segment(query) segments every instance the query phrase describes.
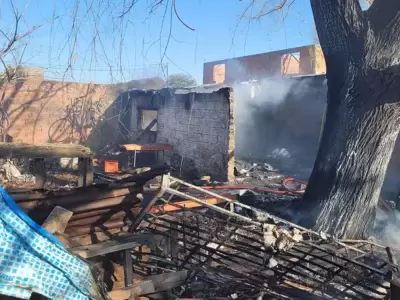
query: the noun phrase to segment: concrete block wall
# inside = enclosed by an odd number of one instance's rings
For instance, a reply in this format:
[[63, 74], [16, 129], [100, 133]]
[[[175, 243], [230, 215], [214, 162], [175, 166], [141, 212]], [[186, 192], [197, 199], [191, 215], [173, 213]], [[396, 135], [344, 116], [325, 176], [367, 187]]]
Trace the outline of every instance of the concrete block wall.
[[132, 129], [137, 131], [140, 109], [157, 109], [158, 113], [157, 132], [156, 142], [162, 144], [169, 144], [174, 146], [174, 151], [165, 153], [167, 162], [171, 164], [182, 177], [190, 179], [198, 178], [202, 176], [211, 176], [213, 180], [228, 181], [233, 179], [234, 165], [234, 143], [235, 137], [233, 92], [231, 88], [222, 88], [216, 91], [201, 92], [191, 91], [185, 91], [180, 93], [168, 90], [141, 92], [131, 92], [132, 104]]

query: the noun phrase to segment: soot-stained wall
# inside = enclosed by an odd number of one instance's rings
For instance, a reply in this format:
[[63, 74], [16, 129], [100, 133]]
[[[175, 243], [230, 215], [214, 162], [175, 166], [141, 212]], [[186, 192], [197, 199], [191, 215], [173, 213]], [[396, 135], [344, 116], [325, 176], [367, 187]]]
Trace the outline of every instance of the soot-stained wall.
[[[157, 110], [157, 131], [148, 134], [155, 134], [156, 143], [173, 145], [174, 150], [165, 152], [167, 162], [184, 178], [198, 178], [202, 176], [210, 175], [213, 180], [226, 181], [233, 179], [234, 159], [234, 141], [235, 137], [233, 92], [231, 88], [221, 88], [217, 90], [174, 90], [164, 89], [157, 91], [130, 91], [129, 95], [131, 99], [131, 125], [132, 131], [131, 142], [143, 131], [141, 115], [143, 110]], [[147, 134], [141, 137], [145, 142], [148, 138]]]

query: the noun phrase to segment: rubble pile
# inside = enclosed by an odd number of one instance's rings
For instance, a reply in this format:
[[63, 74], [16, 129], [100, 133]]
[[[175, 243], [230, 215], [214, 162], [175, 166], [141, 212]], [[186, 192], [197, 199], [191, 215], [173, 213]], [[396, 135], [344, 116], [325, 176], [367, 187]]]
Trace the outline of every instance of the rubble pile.
[[121, 231], [126, 230], [132, 222], [134, 216], [140, 211], [140, 202], [143, 198], [144, 189], [142, 184], [149, 180], [169, 171], [165, 166], [144, 172], [139, 175], [128, 175], [109, 184], [99, 184], [86, 187], [73, 189], [43, 192], [38, 191], [28, 193], [24, 192], [18, 193], [12, 193], [13, 198], [23, 210], [27, 212], [30, 217], [39, 224], [43, 223], [45, 219], [56, 206], [60, 206], [74, 213], [73, 214], [63, 234], [67, 237], [73, 237], [80, 236], [91, 233], [101, 232], [105, 229]]
[[260, 186], [277, 189], [279, 190], [283, 189], [294, 192], [296, 191], [300, 192], [305, 190], [306, 186], [306, 183], [301, 181], [296, 180], [288, 176], [276, 169], [270, 164], [266, 162], [262, 163], [249, 163], [242, 161], [236, 161], [235, 164], [234, 173], [236, 177], [236, 182], [242, 184], [250, 184], [256, 186]]
[[[252, 219], [246, 211], [252, 208], [237, 201], [232, 205], [242, 207], [241, 214], [235, 213], [235, 209], [222, 210], [217, 207], [206, 206], [200, 210], [192, 210], [181, 207], [182, 211], [165, 212], [162, 216], [149, 216], [138, 229], [139, 231], [164, 236], [171, 241], [170, 248], [156, 247], [152, 248], [147, 263], [138, 265], [147, 267], [147, 271], [158, 274], [166, 270], [186, 270], [190, 271], [185, 288], [171, 290], [175, 297], [208, 299], [213, 298], [240, 299], [264, 297], [298, 299], [349, 299], [382, 299], [387, 295], [389, 287], [386, 279], [396, 267], [387, 261], [386, 249], [362, 240], [356, 245], [338, 241], [324, 233], [318, 233], [302, 228], [264, 212], [264, 218]], [[138, 257], [149, 252], [137, 252]], [[174, 193], [167, 189], [165, 199], [169, 192]]]
[[35, 179], [33, 175], [29, 174], [23, 174], [11, 159], [6, 159], [0, 166], [0, 180], [3, 185], [7, 185], [7, 183], [11, 183], [17, 186], [23, 184], [29, 185], [34, 183]]
[[[170, 168], [166, 166], [142, 170], [127, 174], [113, 174], [95, 173], [98, 183], [94, 185], [66, 190], [19, 192], [11, 194], [16, 203], [35, 221], [45, 227], [64, 243], [70, 252], [90, 261], [100, 270], [101, 278], [108, 290], [108, 296], [112, 299], [130, 299], [140, 296], [162, 299], [190, 298], [213, 299], [381, 299], [387, 297], [390, 286], [388, 282], [396, 271], [397, 265], [385, 248], [369, 241], [347, 242], [337, 240], [322, 232], [318, 233], [305, 229], [267, 212], [264, 207], [272, 202], [296, 201], [305, 188], [306, 183], [286, 177], [267, 179], [280, 173], [267, 164], [258, 165], [238, 163], [236, 169], [240, 177], [271, 180], [264, 184], [208, 185], [199, 187], [169, 175]], [[204, 175], [201, 184], [210, 184], [211, 179]]]
[[274, 187], [279, 180], [285, 177], [284, 175], [277, 172], [270, 164], [266, 163], [261, 164], [253, 163], [249, 163], [242, 161], [236, 161], [235, 164], [234, 173], [236, 177], [236, 181], [240, 183], [252, 183], [256, 185], [268, 186], [269, 187]]

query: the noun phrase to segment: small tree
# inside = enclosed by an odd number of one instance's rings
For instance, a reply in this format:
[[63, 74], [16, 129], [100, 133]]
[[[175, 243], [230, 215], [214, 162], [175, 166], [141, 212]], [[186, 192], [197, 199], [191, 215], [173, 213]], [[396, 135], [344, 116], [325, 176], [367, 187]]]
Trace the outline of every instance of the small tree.
[[187, 74], [173, 74], [169, 76], [167, 82], [167, 86], [170, 88], [184, 88], [193, 87], [197, 85], [197, 83], [196, 81], [191, 75]]
[[[0, 74], [0, 140], [5, 141], [8, 128], [10, 124], [9, 123], [8, 116], [9, 102], [6, 96], [7, 90], [7, 86], [13, 82], [21, 66], [22, 62], [21, 62], [24, 50], [21, 55], [16, 55], [16, 50], [23, 45], [21, 45], [21, 41], [28, 37], [41, 26], [35, 26], [25, 32], [21, 33], [20, 31], [22, 15], [15, 8], [12, 0], [9, 1], [12, 9], [13, 21], [11, 30], [7, 32], [0, 27], [0, 68], [4, 69]], [[8, 66], [5, 61], [8, 56], [14, 57], [14, 65]], [[9, 99], [12, 99], [14, 95], [12, 95]]]

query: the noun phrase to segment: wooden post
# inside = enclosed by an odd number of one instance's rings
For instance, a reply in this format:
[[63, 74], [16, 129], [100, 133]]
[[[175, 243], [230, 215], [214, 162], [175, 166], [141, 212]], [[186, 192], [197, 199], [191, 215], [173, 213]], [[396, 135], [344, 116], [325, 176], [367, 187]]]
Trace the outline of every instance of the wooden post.
[[399, 280], [393, 279], [395, 280], [390, 281], [390, 298], [391, 300], [395, 300], [400, 299], [400, 284]]
[[137, 152], [135, 149], [134, 154], [134, 159], [133, 166], [135, 169], [136, 165]]
[[178, 225], [176, 224], [171, 224], [170, 237], [170, 242], [171, 256], [172, 260], [174, 260], [178, 258], [178, 230]]
[[34, 170], [35, 174], [34, 174], [36, 179], [35, 180], [35, 188], [38, 189], [43, 189], [46, 181], [46, 172], [44, 164], [44, 159], [42, 158], [35, 158], [34, 161]]
[[82, 187], [90, 185], [93, 183], [93, 162], [91, 158], [79, 158], [78, 165], [79, 174], [78, 185], [80, 187]]
[[124, 252], [124, 273], [125, 283], [125, 287], [129, 287], [132, 286], [133, 282], [133, 265], [131, 253], [131, 249], [126, 249]]

